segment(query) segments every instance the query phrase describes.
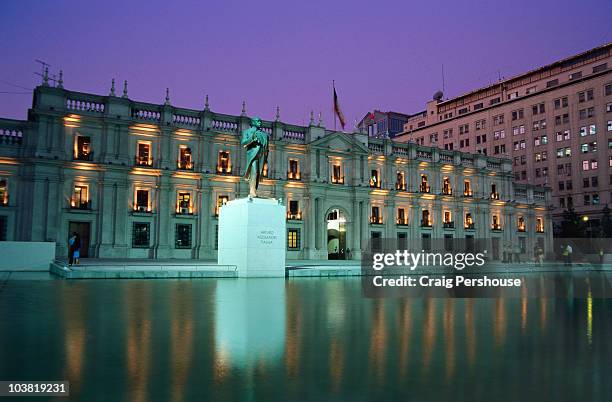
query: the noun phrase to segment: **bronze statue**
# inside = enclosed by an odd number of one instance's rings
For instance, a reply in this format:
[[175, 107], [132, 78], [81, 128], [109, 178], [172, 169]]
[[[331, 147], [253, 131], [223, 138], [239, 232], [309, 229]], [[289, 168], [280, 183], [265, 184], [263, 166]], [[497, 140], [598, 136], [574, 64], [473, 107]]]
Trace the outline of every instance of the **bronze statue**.
[[264, 166], [266, 164], [269, 150], [268, 145], [268, 134], [261, 130], [261, 119], [254, 117], [251, 120], [250, 127], [242, 132], [241, 144], [246, 148], [247, 158], [247, 163], [244, 177], [249, 183], [249, 197], [256, 197], [256, 192], [258, 185], [262, 178]]

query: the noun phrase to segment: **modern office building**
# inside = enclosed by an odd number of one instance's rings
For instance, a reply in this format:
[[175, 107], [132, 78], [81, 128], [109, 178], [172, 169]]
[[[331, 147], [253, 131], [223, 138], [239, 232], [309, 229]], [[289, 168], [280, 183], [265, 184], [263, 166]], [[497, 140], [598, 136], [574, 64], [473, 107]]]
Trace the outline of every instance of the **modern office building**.
[[[0, 240], [56, 241], [58, 257], [66, 255], [68, 234], [75, 232], [81, 235], [83, 256], [114, 258], [216, 258], [219, 210], [226, 201], [249, 194], [244, 179], [245, 151], [240, 145], [240, 132], [250, 126], [244, 104], [242, 114], [235, 116], [211, 112], [207, 99], [203, 111], [172, 107], [168, 92], [164, 105], [144, 103], [129, 99], [125, 88], [122, 96], [115, 95], [114, 86], [108, 97], [66, 90], [61, 83], [51, 87], [46, 80], [35, 91], [27, 121], [0, 119]], [[506, 244], [520, 244], [525, 255], [531, 255], [537, 243], [550, 252], [552, 241], [547, 189], [512, 182], [512, 168], [510, 160], [367, 137], [365, 133], [346, 133], [327, 130], [313, 119], [307, 127], [282, 123], [277, 111], [276, 119], [262, 124], [271, 137], [270, 154], [260, 194], [282, 199], [287, 209], [287, 254], [289, 259], [360, 258], [364, 240], [375, 238], [396, 238], [419, 247], [436, 238], [489, 238], [492, 258], [499, 259]]]
[[405, 114], [391, 111], [386, 112], [382, 112], [378, 110], [374, 110], [367, 113], [357, 125], [358, 129], [367, 133], [369, 137], [380, 138], [392, 138], [404, 131], [404, 124], [409, 120], [410, 116]]
[[514, 181], [552, 187], [553, 218], [559, 221], [564, 210], [572, 207], [581, 215], [590, 217], [595, 227], [605, 205], [612, 201], [612, 44], [607, 44], [588, 51], [444, 101], [439, 95], [427, 103], [426, 109], [412, 117], [404, 126], [404, 133], [396, 136], [397, 140], [446, 149], [512, 158]]

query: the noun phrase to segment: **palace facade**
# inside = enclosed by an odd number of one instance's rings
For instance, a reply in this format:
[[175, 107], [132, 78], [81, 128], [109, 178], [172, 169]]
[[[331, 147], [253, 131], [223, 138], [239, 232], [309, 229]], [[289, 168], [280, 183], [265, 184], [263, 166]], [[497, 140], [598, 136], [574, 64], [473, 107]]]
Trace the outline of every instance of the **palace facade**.
[[[226, 201], [248, 195], [248, 184], [242, 179], [246, 155], [240, 144], [240, 133], [250, 125], [244, 105], [241, 116], [212, 113], [207, 101], [203, 111], [172, 107], [168, 94], [162, 106], [129, 100], [126, 87], [122, 97], [114, 94], [114, 84], [109, 97], [65, 90], [61, 82], [51, 87], [46, 80], [35, 91], [27, 121], [0, 119], [0, 240], [57, 241], [57, 256], [66, 256], [69, 233], [78, 232], [83, 242], [82, 256], [109, 258], [216, 258], [219, 210]], [[307, 127], [281, 123], [278, 111], [275, 120], [262, 123], [271, 138], [269, 160], [259, 194], [282, 199], [287, 209], [287, 259], [360, 259], [363, 243], [371, 238], [392, 238], [421, 247], [432, 239], [489, 238], [493, 259], [500, 259], [507, 244], [519, 245], [524, 256], [531, 256], [537, 244], [550, 253], [552, 245], [548, 188], [513, 183], [511, 160], [368, 137], [367, 133], [330, 132], [312, 118]]]

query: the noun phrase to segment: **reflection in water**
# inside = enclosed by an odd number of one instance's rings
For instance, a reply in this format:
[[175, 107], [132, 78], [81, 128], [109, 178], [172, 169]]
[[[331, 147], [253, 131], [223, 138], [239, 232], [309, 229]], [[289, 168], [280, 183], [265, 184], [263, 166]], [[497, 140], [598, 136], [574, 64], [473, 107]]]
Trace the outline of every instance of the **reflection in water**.
[[444, 301], [443, 324], [443, 328], [444, 338], [446, 339], [445, 358], [446, 364], [445, 369], [445, 376], [446, 382], [450, 382], [454, 374], [455, 362], [455, 347], [454, 324], [454, 304], [452, 299], [447, 299]]
[[511, 299], [370, 299], [362, 297], [359, 278], [309, 279], [145, 281], [11, 282], [0, 295], [0, 341], [4, 347], [0, 352], [0, 378], [65, 378], [71, 380], [71, 400], [150, 401], [294, 400], [309, 401], [346, 400], [356, 401], [391, 400], [443, 401], [448, 400], [604, 400], [611, 388], [606, 376], [612, 369], [609, 341], [612, 330], [612, 301], [604, 299], [531, 299], [525, 295]]
[[438, 301], [437, 299], [425, 299], [425, 318], [423, 322], [423, 354], [422, 359], [423, 363], [422, 372], [423, 377], [426, 377], [429, 372], [430, 364], [436, 338], [436, 321], [435, 308]]
[[586, 328], [588, 342], [590, 346], [592, 343], [593, 318], [592, 307], [593, 300], [590, 291], [587, 298], [587, 330]]
[[398, 379], [403, 379], [408, 373], [408, 361], [410, 350], [413, 321], [411, 303], [413, 299], [403, 299], [399, 301], [400, 308], [399, 309], [400, 314], [397, 321], [399, 322], [398, 328], [399, 330], [398, 337], [399, 335], [399, 365], [400, 363]]
[[86, 330], [85, 326], [87, 319], [85, 315], [85, 303], [74, 303], [70, 297], [68, 291], [62, 295], [62, 309], [63, 317], [68, 318], [63, 321], [64, 325], [64, 344], [66, 360], [65, 371], [62, 378], [69, 378], [73, 379], [72, 387], [73, 391], [78, 392], [81, 384], [84, 359]]
[[142, 402], [147, 401], [147, 391], [149, 378], [150, 360], [152, 356], [151, 345], [151, 301], [151, 288], [142, 284], [137, 282], [127, 284], [126, 288], [125, 305], [127, 320], [127, 340], [126, 344], [128, 388], [128, 394], [125, 402]]
[[284, 350], [285, 334], [285, 281], [276, 279], [239, 279], [221, 281], [217, 282], [215, 297], [216, 302], [215, 317], [215, 349], [219, 354], [219, 358], [223, 365], [252, 370], [257, 367], [262, 371], [268, 363], [275, 362], [282, 358]]
[[385, 299], [375, 299], [373, 303], [373, 315], [371, 327], [371, 334], [368, 339], [370, 343], [369, 354], [369, 366], [373, 373], [371, 373], [379, 384], [384, 382], [384, 365], [385, 351], [388, 342], [387, 335], [387, 326], [385, 320], [386, 316], [384, 307]]
[[190, 286], [183, 286], [187, 282], [178, 284], [172, 290], [172, 298], [173, 302], [171, 308], [171, 333], [170, 338], [171, 346], [170, 350], [171, 354], [172, 367], [171, 371], [172, 383], [172, 400], [176, 402], [186, 400], [184, 396], [184, 390], [187, 383], [191, 362], [193, 355], [193, 316], [190, 312], [192, 301], [194, 299], [193, 288]]
[[543, 334], [546, 330], [547, 320], [547, 314], [548, 304], [550, 301], [550, 299], [542, 298], [543, 299], [539, 299], [540, 311], [540, 317], [539, 321], [540, 325], [540, 330]]
[[472, 299], [466, 299], [465, 302], [465, 315], [464, 315], [466, 334], [466, 341], [467, 359], [470, 369], [474, 367], [476, 355], [476, 335], [474, 321], [474, 305], [475, 301]]
[[506, 306], [505, 299], [499, 298], [495, 300], [495, 310], [493, 316], [491, 320], [494, 324], [494, 339], [496, 348], [503, 347], [504, 342], [506, 333]]

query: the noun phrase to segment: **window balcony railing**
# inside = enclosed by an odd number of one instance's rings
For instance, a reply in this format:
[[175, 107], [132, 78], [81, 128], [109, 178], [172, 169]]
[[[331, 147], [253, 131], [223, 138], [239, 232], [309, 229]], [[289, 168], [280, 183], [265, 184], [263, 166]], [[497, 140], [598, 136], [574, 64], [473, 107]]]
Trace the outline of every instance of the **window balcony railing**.
[[290, 171], [288, 171], [287, 174], [287, 179], [290, 180], [301, 180], [301, 176], [300, 172]]
[[302, 220], [302, 212], [300, 211], [287, 211], [287, 220]]
[[150, 206], [134, 204], [133, 210], [134, 212], [143, 213], [152, 213], [152, 209]]
[[500, 199], [499, 192], [491, 192], [490, 197], [490, 199], [494, 200], [498, 200]]
[[345, 182], [344, 176], [339, 177], [337, 176], [332, 176], [331, 181], [332, 184], [344, 184]]
[[419, 190], [422, 193], [430, 193], [430, 186], [427, 184], [421, 184]]
[[471, 190], [464, 190], [463, 195], [465, 197], [469, 198], [473, 197], [473, 191]]
[[544, 228], [542, 227], [538, 227], [540, 228], [536, 228], [536, 232], [539, 233], [544, 233]]
[[502, 226], [499, 224], [492, 224], [491, 229], [494, 231], [500, 231], [502, 230]]
[[178, 161], [177, 166], [178, 169], [181, 170], [187, 170], [191, 171], [194, 170], [194, 166], [193, 162], [189, 161]]
[[182, 215], [193, 215], [193, 207], [190, 205], [186, 206], [178, 206], [176, 212], [177, 214]]
[[71, 200], [70, 207], [71, 209], [80, 210], [89, 210], [90, 208], [90, 203], [89, 201], [85, 201]]
[[396, 224], [399, 226], [408, 226], [408, 219], [404, 217], [405, 218], [398, 217], [396, 221]]
[[151, 159], [147, 157], [136, 156], [135, 159], [135, 163], [137, 166], [148, 167], [152, 167], [153, 165], [153, 159]]
[[370, 223], [373, 224], [382, 224], [383, 222], [382, 216], [371, 216], [370, 219]]
[[90, 153], [78, 153], [75, 158], [75, 160], [82, 161], [92, 161], [94, 153], [92, 152], [88, 152]]
[[398, 190], [402, 191], [406, 191], [406, 183], [404, 182], [396, 182], [395, 189]]
[[370, 187], [373, 188], [381, 188], [381, 184], [380, 181], [376, 180], [370, 180]]
[[448, 222], [443, 222], [443, 227], [446, 229], [454, 229], [455, 226], [453, 221], [446, 221]]
[[452, 189], [450, 188], [443, 188], [442, 193], [442, 195], [445, 195], [452, 196]]
[[475, 225], [472, 221], [471, 223], [465, 223], [464, 225], [464, 229], [469, 230], [475, 230]]
[[518, 232], [526, 232], [526, 227], [524, 226], [518, 226], [517, 229]]
[[431, 228], [432, 226], [432, 224], [430, 220], [423, 220], [422, 218], [421, 223], [421, 227], [427, 228]]
[[216, 171], [218, 174], [229, 175], [230, 175], [232, 171], [231, 166], [227, 166], [217, 165]]

